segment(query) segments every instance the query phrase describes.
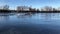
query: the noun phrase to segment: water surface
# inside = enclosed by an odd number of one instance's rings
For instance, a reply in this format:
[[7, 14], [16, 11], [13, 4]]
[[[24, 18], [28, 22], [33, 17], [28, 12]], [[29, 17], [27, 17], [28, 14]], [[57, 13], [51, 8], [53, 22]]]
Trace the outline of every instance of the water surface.
[[11, 13], [5, 14], [1, 13], [0, 16], [0, 34], [60, 34], [60, 13], [38, 13], [32, 14], [18, 13]]

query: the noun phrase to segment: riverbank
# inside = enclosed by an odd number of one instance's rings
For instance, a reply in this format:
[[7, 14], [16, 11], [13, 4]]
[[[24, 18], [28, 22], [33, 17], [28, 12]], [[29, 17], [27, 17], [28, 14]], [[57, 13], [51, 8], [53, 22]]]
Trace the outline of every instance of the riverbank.
[[60, 13], [60, 11], [22, 11], [10, 10], [0, 10], [0, 13], [25, 13], [29, 12], [34, 13]]

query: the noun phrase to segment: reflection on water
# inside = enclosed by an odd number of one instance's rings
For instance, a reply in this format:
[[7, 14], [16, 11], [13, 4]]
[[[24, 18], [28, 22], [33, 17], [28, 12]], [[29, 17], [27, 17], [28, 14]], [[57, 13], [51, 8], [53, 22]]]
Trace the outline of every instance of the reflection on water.
[[20, 14], [15, 15], [19, 18], [25, 18], [33, 16], [31, 15], [33, 14], [29, 14], [23, 13], [25, 14], [18, 13]]
[[10, 13], [6, 14], [0, 14], [0, 34], [60, 34], [60, 13], [37, 13], [33, 14], [23, 13]]

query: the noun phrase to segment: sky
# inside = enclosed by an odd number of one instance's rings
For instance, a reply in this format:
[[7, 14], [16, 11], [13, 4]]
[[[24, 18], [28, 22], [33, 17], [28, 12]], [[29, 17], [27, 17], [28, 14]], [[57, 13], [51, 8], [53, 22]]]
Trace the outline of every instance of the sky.
[[60, 7], [60, 0], [0, 0], [0, 6], [6, 5], [6, 4], [10, 6], [10, 9], [16, 9], [17, 6], [25, 6], [23, 5], [28, 6], [32, 6], [34, 8], [40, 8], [46, 6], [51, 6], [57, 8], [55, 7]]

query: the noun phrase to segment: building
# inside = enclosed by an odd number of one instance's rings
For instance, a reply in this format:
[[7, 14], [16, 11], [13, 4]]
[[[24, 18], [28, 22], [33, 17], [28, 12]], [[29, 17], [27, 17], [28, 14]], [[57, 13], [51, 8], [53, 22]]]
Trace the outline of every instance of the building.
[[37, 11], [36, 8], [29, 8], [29, 11]]
[[29, 7], [27, 6], [18, 6], [17, 9], [17, 11], [29, 11]]
[[17, 9], [17, 11], [36, 11], [36, 8], [32, 8], [30, 5], [30, 7], [26, 6], [18, 6]]
[[58, 7], [57, 11], [60, 11], [60, 7]]

